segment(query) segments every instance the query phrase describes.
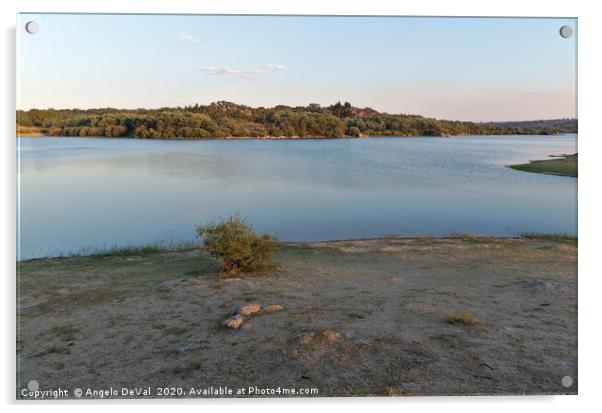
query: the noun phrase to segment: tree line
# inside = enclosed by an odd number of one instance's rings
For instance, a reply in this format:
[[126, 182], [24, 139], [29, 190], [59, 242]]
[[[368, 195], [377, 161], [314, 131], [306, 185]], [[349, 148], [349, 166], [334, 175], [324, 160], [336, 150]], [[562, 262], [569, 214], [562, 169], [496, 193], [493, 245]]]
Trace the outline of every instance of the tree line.
[[414, 115], [381, 113], [370, 108], [357, 108], [346, 102], [323, 107], [318, 104], [293, 107], [281, 105], [270, 108], [259, 107], [255, 108], [224, 101], [209, 104], [172, 108], [125, 110], [110, 108], [80, 110], [76, 109], [33, 109], [26, 111], [17, 111], [17, 131], [22, 134], [35, 133], [52, 136], [127, 137], [157, 139], [205, 139], [231, 137], [281, 137], [294, 138], [388, 136], [435, 136], [533, 134], [557, 134], [577, 131], [576, 119], [519, 123], [483, 123], [441, 120]]

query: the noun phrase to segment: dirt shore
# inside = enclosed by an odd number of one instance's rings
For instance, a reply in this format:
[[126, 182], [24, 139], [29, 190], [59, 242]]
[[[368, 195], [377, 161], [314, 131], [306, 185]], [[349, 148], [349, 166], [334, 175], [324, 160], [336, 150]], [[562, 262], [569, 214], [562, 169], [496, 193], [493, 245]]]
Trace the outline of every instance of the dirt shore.
[[[153, 396], [157, 387], [183, 388], [186, 398], [190, 389], [224, 386], [231, 388], [318, 389], [318, 396], [516, 394], [577, 394], [577, 245], [541, 239], [459, 237], [367, 240], [282, 245], [275, 259], [280, 268], [275, 273], [237, 278], [218, 278], [215, 262], [198, 248], [135, 256], [83, 257], [30, 260], [18, 264], [18, 287], [17, 397], [32, 379], [39, 382], [40, 388], [93, 389], [150, 387]], [[222, 322], [247, 303], [280, 304], [285, 310], [248, 315], [238, 329], [225, 328]], [[571, 387], [561, 385], [564, 376], [572, 377]], [[475, 317], [465, 323], [461, 319], [467, 314]]]

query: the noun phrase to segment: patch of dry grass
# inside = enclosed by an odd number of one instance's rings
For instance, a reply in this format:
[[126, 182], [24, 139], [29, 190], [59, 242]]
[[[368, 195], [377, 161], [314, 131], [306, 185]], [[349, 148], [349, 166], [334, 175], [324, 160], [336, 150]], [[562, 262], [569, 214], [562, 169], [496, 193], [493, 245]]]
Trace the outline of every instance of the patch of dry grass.
[[74, 327], [70, 325], [57, 325], [51, 329], [50, 333], [52, 336], [59, 337], [62, 341], [71, 342], [75, 342], [75, 334], [79, 332], [79, 329]]
[[445, 315], [447, 323], [452, 324], [462, 324], [466, 326], [473, 326], [476, 322], [476, 318], [470, 312], [466, 312], [460, 315], [449, 313]]
[[396, 397], [403, 396], [403, 393], [398, 388], [391, 386], [387, 386], [386, 388], [386, 392], [388, 396], [392, 397]]
[[326, 346], [330, 343], [335, 343], [341, 340], [342, 337], [340, 332], [335, 331], [331, 329], [325, 329], [313, 332], [302, 339], [302, 345], [312, 348], [318, 348]]
[[194, 373], [194, 372], [202, 369], [203, 365], [201, 358], [197, 357], [193, 357], [193, 359], [186, 363], [178, 364], [173, 370], [174, 373], [180, 376], [184, 377], [188, 377]]
[[52, 347], [47, 348], [41, 355], [51, 354], [55, 354], [66, 355], [71, 353], [70, 349], [66, 347], [50, 346]]
[[464, 233], [453, 233], [452, 236], [454, 238], [459, 239], [465, 242], [471, 242], [476, 243], [480, 241], [479, 237]]

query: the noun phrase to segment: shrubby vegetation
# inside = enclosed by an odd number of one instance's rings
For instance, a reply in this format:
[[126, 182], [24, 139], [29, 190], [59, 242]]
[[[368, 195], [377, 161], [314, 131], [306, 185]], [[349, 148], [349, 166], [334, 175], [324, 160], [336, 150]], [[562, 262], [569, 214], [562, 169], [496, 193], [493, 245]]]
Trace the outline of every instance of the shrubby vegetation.
[[248, 220], [236, 215], [217, 222], [204, 225], [197, 227], [197, 233], [203, 240], [205, 249], [217, 259], [222, 273], [226, 275], [240, 273], [265, 272], [275, 267], [269, 262], [277, 247], [277, 243], [275, 238], [267, 234], [256, 235]]
[[551, 134], [577, 131], [577, 120], [569, 120], [504, 123], [481, 123], [439, 120], [415, 115], [380, 113], [370, 108], [357, 108], [346, 102], [323, 107], [317, 104], [293, 107], [280, 105], [272, 108], [257, 108], [221, 101], [204, 106], [198, 105], [174, 108], [123, 110], [110, 108], [81, 110], [75, 109], [17, 111], [17, 131], [21, 134], [40, 134], [52, 136], [76, 136], [127, 137], [157, 139], [202, 139], [232, 137], [297, 137], [301, 138], [322, 137], [398, 136], [430, 136], [512, 134]]
[[550, 174], [563, 176], [578, 177], [578, 154], [576, 153], [571, 155], [567, 155], [555, 156], [551, 159], [531, 161], [529, 163], [523, 164], [509, 165], [509, 167], [518, 170], [528, 172]]
[[453, 314], [450, 313], [446, 314], [446, 319], [449, 324], [462, 324], [467, 326], [471, 326], [475, 324], [476, 320], [474, 316], [470, 313], [466, 312], [461, 315]]
[[542, 233], [527, 232], [519, 234], [521, 237], [526, 238], [545, 240], [563, 243], [576, 246], [578, 242], [578, 238], [576, 235], [572, 235], [565, 233]]

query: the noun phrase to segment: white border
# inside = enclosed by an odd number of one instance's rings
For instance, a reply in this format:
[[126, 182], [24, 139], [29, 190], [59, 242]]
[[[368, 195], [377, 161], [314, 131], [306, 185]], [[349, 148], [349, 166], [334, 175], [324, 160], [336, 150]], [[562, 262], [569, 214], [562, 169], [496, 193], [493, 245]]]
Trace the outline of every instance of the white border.
[[[383, 398], [263, 400], [204, 400], [179, 402], [177, 407], [196, 411], [208, 409], [258, 411], [305, 411], [317, 408], [355, 410], [364, 410], [372, 405], [379, 409], [394, 411], [416, 409], [431, 411], [469, 412], [474, 411], [505, 412], [511, 409], [529, 409], [544, 408], [548, 411], [566, 411], [570, 409], [593, 409], [600, 380], [600, 308], [597, 304], [602, 288], [599, 260], [600, 242], [602, 206], [600, 200], [600, 171], [596, 168], [602, 149], [601, 115], [598, 101], [601, 95], [599, 76], [602, 71], [600, 61], [601, 15], [596, 13], [594, 1], [543, 1], [507, 0], [503, 1], [445, 0], [402, 1], [398, 0], [207, 0], [203, 1], [167, 0], [126, 1], [122, 0], [55, 0], [51, 2], [40, 0], [4, 0], [0, 2], [3, 39], [2, 80], [3, 84], [1, 152], [2, 190], [2, 236], [0, 243], [4, 285], [2, 309], [6, 327], [2, 337], [3, 372], [0, 377], [2, 400], [11, 409], [16, 407], [15, 397], [15, 193], [16, 189], [15, 134], [15, 24], [17, 12], [75, 12], [265, 14], [441, 15], [462, 16], [538, 16], [579, 18], [579, 145], [580, 149], [579, 210], [579, 396], [519, 397], [443, 397], [391, 399]], [[162, 411], [170, 401], [121, 402], [105, 401], [94, 403], [18, 403], [21, 409], [42, 408], [47, 411], [79, 410], [83, 407], [100, 412], [107, 408], [123, 410], [136, 403], [151, 411]]]

